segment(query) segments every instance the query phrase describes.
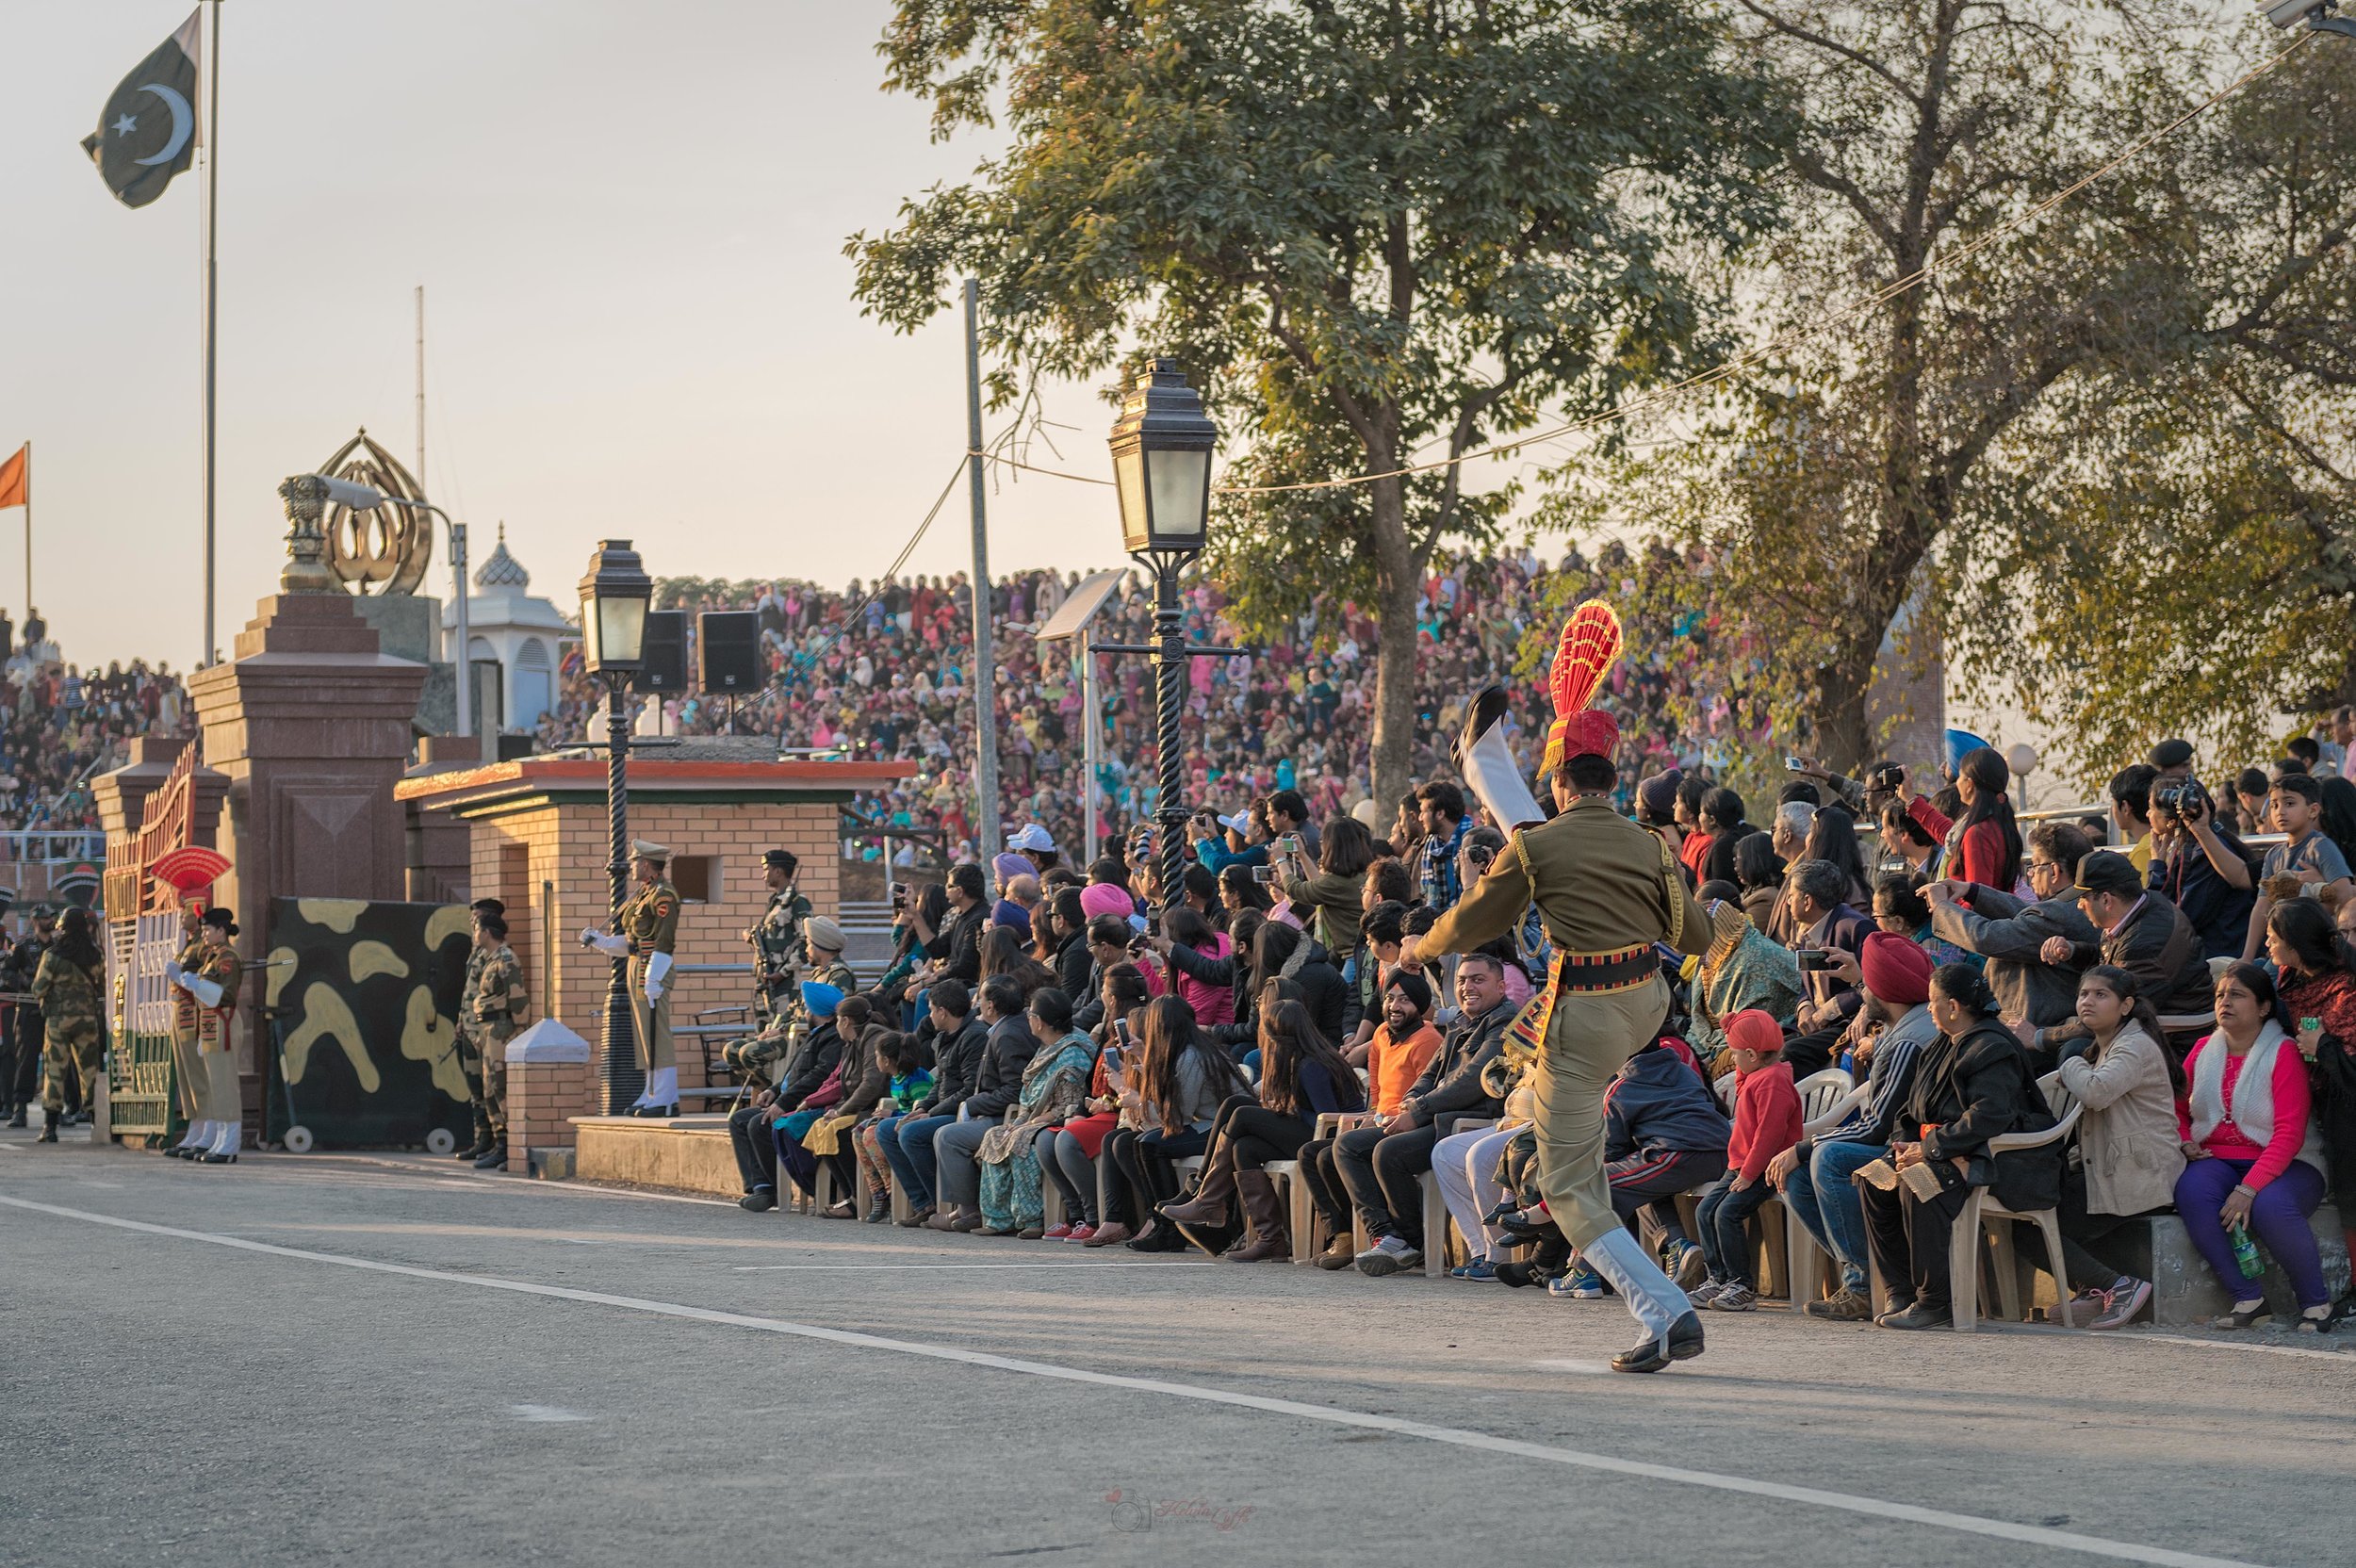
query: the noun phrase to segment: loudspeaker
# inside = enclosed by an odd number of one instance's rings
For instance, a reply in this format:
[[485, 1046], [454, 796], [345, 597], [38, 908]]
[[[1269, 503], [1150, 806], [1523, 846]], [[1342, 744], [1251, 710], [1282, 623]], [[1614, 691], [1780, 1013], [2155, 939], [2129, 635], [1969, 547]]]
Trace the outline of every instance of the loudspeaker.
[[684, 643], [686, 615], [682, 611], [649, 612], [645, 618], [642, 670], [632, 678], [632, 686], [640, 693], [679, 694], [687, 689]]
[[706, 694], [742, 694], [758, 689], [761, 681], [757, 612], [708, 612], [698, 614], [696, 633], [699, 690]]

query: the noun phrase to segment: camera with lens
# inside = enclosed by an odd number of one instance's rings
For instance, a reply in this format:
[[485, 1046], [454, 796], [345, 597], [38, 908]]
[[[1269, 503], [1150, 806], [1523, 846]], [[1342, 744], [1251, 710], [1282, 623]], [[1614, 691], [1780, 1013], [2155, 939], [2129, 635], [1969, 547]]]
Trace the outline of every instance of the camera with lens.
[[1867, 777], [1868, 789], [1877, 792], [1894, 792], [1904, 784], [1906, 776], [1903, 766], [1892, 763], [1883, 765], [1873, 770]]
[[2167, 810], [2180, 819], [2199, 819], [2214, 814], [2214, 803], [2208, 792], [2197, 779], [2187, 777], [2165, 782], [2153, 787], [2151, 797], [2154, 806]]

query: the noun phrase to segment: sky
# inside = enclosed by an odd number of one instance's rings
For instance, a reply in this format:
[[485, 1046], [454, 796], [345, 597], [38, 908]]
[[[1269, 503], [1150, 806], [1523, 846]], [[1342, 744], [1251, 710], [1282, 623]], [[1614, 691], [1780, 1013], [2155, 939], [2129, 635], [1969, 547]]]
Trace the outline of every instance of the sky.
[[[415, 449], [415, 287], [426, 287], [429, 496], [466, 524], [478, 564], [502, 523], [537, 592], [566, 607], [598, 538], [630, 537], [656, 575], [798, 576], [837, 586], [887, 566], [948, 481], [967, 438], [961, 330], [956, 311], [906, 337], [859, 317], [844, 238], [890, 224], [902, 199], [971, 172], [986, 143], [932, 144], [924, 103], [881, 91], [882, 0], [409, 0], [404, 5], [226, 0], [221, 57], [218, 643], [225, 647], [276, 582], [286, 526], [275, 485], [323, 462], [361, 425], [407, 464]], [[0, 456], [34, 442], [34, 596], [71, 662], [196, 661], [202, 645], [201, 168], [138, 211], [117, 203], [79, 147], [119, 80], [188, 16], [187, 0], [0, 0], [0, 57], [12, 64], [0, 105], [0, 186], [9, 220], [0, 249]], [[1102, 488], [1031, 478], [994, 485], [990, 511], [991, 569], [1119, 564], [1118, 518]], [[1048, 389], [1061, 466], [1102, 473], [1112, 412], [1087, 385]], [[912, 559], [911, 570], [946, 573], [971, 562], [962, 487]], [[22, 512], [0, 512], [0, 600], [21, 621], [25, 601]], [[438, 543], [426, 591], [449, 597], [448, 551]]]

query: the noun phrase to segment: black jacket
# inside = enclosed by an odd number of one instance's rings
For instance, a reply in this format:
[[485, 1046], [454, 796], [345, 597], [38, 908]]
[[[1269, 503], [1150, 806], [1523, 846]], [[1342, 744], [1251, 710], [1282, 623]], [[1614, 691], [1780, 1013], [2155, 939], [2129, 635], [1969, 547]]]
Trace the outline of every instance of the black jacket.
[[1094, 969], [1094, 960], [1089, 951], [1085, 932], [1076, 932], [1066, 939], [1058, 950], [1055, 961], [1057, 985], [1077, 1006], [1089, 994], [1089, 981]]
[[955, 1036], [935, 1036], [935, 1089], [917, 1113], [924, 1116], [955, 1115], [962, 1102], [974, 1091], [988, 1039], [988, 1028], [976, 1013], [969, 1013]]
[[785, 1079], [779, 1086], [777, 1103], [783, 1111], [798, 1109], [809, 1095], [821, 1086], [842, 1060], [844, 1046], [832, 1019], [820, 1021], [805, 1038], [801, 1046], [788, 1063]]
[[[2164, 1015], [2201, 1014], [2210, 1010], [2214, 1000], [2208, 964], [2199, 934], [2173, 903], [2159, 892], [2146, 892], [2139, 906], [2131, 911], [2116, 931], [2100, 937], [2099, 942], [2078, 942], [2072, 956], [2081, 968], [2104, 962], [2126, 970], [2136, 978], [2139, 993], [2151, 999], [2156, 1011]], [[2066, 1036], [2083, 1033], [2083, 1026], [2058, 1031]]]
[[2035, 1080], [2026, 1052], [2011, 1030], [1992, 1018], [1974, 1024], [1958, 1041], [1941, 1034], [1925, 1049], [1897, 1136], [1907, 1142], [1922, 1127], [1936, 1125], [1937, 1131], [1922, 1140], [1926, 1160], [1968, 1159], [1965, 1180], [1972, 1185], [1991, 1187], [2000, 1202], [2017, 1211], [2054, 1207], [2059, 1196], [2063, 1151], [2061, 1143], [1988, 1156], [1988, 1140], [1999, 1135], [2042, 1131], [2054, 1122]]
[[1402, 1100], [1401, 1110], [1411, 1125], [1423, 1126], [1448, 1115], [1495, 1119], [1502, 1110], [1502, 1102], [1487, 1093], [1481, 1084], [1482, 1069], [1501, 1052], [1505, 1033], [1519, 1011], [1502, 1000], [1476, 1019], [1460, 1018], [1446, 1035], [1442, 1048]]
[[1039, 1047], [1024, 1013], [1017, 1013], [990, 1027], [974, 1090], [964, 1103], [970, 1117], [980, 1119], [1001, 1117], [1019, 1096], [1024, 1068]]
[[926, 947], [928, 955], [945, 961], [945, 977], [957, 979], [970, 988], [979, 986], [980, 959], [978, 946], [988, 917], [988, 906], [976, 903], [973, 907], [956, 915]]
[[2066, 937], [2075, 947], [2095, 942], [2099, 935], [2069, 892], [2037, 903], [2025, 903], [2007, 894], [1973, 883], [1962, 904], [1932, 903], [1932, 929], [1936, 935], [1987, 959], [1985, 977], [2004, 1017], [2024, 1018], [2043, 1028], [2073, 1021], [2079, 964], [2049, 965], [2039, 956], [2044, 942], [2053, 936]]
[[[1322, 944], [1306, 939], [1287, 960], [1279, 976], [1299, 986], [1303, 1001], [1318, 1029], [1331, 1042], [1342, 1043], [1352, 1024], [1350, 989]], [[1238, 1059], [1257, 1044], [1256, 995], [1249, 994], [1250, 963], [1240, 956], [1213, 959], [1183, 946], [1173, 945], [1170, 958], [1173, 966], [1190, 977], [1208, 985], [1237, 986], [1237, 1021], [1207, 1031]]]
[[2356, 1044], [2326, 1032], [2310, 1069], [2315, 1116], [2323, 1133], [2330, 1159], [2332, 1198], [2344, 1217], [2356, 1213]]

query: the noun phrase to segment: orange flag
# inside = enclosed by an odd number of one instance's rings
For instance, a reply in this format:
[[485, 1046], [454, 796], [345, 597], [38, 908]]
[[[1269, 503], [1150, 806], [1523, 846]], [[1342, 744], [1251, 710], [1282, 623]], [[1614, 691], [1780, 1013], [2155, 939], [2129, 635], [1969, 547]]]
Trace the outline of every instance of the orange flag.
[[18, 506], [29, 506], [29, 443], [27, 443], [0, 466], [0, 509]]

